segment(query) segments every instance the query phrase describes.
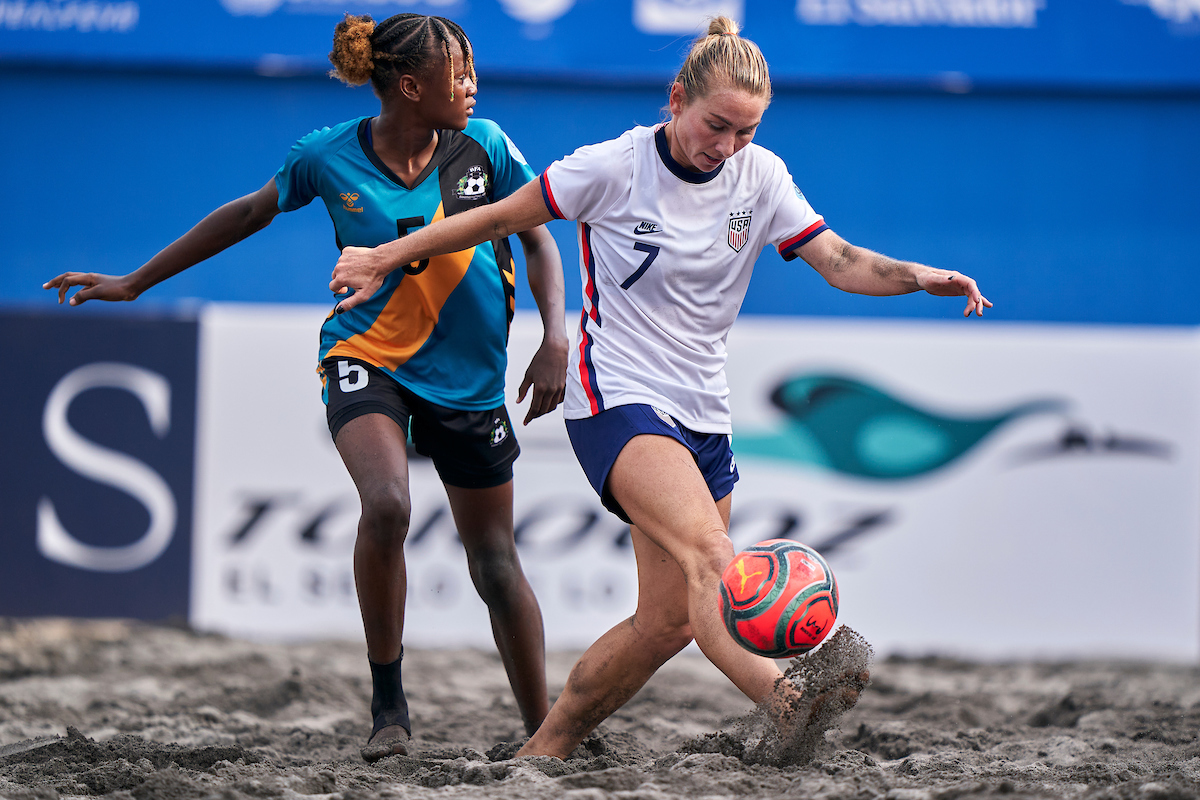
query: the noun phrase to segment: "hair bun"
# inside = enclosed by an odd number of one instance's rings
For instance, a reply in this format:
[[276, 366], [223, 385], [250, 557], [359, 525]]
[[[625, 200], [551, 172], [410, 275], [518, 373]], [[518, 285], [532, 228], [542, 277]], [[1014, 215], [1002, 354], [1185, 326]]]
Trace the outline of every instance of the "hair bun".
[[706, 36], [716, 35], [738, 35], [740, 28], [737, 22], [726, 16], [720, 15], [710, 19]]
[[347, 13], [335, 28], [332, 50], [328, 58], [335, 68], [330, 74], [348, 84], [358, 86], [367, 83], [373, 75], [374, 65], [372, 38], [376, 25], [371, 15], [356, 16]]

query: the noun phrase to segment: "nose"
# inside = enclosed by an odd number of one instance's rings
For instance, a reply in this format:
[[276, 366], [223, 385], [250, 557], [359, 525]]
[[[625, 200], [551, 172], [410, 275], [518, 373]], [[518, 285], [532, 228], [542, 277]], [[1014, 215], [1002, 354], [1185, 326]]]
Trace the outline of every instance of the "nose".
[[727, 158], [731, 156], [736, 151], [736, 134], [732, 133], [728, 133], [718, 138], [715, 149], [720, 157]]
[[469, 97], [477, 94], [478, 88], [476, 80], [468, 76], [464, 83], [464, 94]]

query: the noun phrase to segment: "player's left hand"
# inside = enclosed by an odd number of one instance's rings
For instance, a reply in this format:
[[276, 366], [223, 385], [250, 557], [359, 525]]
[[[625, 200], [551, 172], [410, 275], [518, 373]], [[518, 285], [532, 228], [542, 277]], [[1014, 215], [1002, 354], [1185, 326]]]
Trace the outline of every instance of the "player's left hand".
[[517, 402], [522, 402], [529, 388], [533, 386], [533, 392], [523, 425], [528, 425], [533, 419], [553, 411], [564, 400], [568, 352], [568, 346], [565, 338], [555, 341], [544, 339], [529, 365], [518, 391]]
[[110, 301], [131, 301], [137, 299], [139, 293], [130, 287], [129, 276], [115, 276], [92, 273], [67, 272], [59, 275], [42, 285], [44, 289], [58, 289], [58, 303], [62, 304], [66, 300], [68, 291], [75, 286], [83, 287], [67, 300], [68, 304], [74, 306], [92, 299]]
[[975, 280], [958, 272], [930, 268], [917, 276], [918, 286], [930, 294], [938, 296], [967, 296], [968, 303], [964, 311], [964, 317], [969, 317], [973, 312], [978, 316], [982, 316], [984, 307], [991, 308], [993, 304], [980, 293]]
[[332, 275], [330, 287], [339, 300], [334, 312], [340, 314], [369, 299], [379, 290], [385, 278], [391, 271], [386, 259], [373, 248], [346, 246], [342, 251]]

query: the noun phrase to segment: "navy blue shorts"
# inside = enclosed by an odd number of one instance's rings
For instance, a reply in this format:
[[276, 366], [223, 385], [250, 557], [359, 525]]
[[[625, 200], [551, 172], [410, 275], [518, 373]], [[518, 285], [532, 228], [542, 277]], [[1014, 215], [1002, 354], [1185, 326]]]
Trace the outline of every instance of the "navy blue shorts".
[[566, 420], [566, 428], [576, 455], [590, 483], [605, 507], [625, 522], [630, 522], [629, 517], [612, 496], [607, 487], [607, 478], [618, 455], [628, 442], [636, 436], [646, 434], [667, 436], [680, 442], [691, 452], [715, 501], [728, 495], [739, 478], [728, 434], [698, 433], [684, 427], [664, 412], [646, 404], [632, 404], [609, 408], [597, 415], [584, 419]]

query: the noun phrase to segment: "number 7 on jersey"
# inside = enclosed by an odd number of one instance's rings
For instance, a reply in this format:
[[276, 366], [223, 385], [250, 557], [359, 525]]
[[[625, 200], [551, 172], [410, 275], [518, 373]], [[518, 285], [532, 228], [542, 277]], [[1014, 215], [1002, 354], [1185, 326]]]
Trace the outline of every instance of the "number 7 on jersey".
[[637, 280], [641, 278], [654, 261], [660, 251], [660, 247], [642, 242], [636, 242], [633, 246], [635, 250], [647, 253], [646, 257], [636, 271], [629, 276], [621, 285], [622, 289], [628, 290]]

